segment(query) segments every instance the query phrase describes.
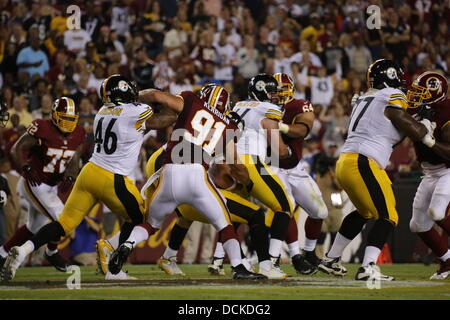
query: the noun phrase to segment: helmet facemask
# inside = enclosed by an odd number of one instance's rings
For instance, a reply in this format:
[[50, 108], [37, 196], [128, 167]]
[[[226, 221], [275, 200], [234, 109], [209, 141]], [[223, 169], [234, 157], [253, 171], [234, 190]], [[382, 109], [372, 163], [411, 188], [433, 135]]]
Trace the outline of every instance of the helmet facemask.
[[62, 112], [52, 111], [52, 118], [54, 123], [59, 129], [61, 131], [65, 133], [70, 133], [74, 131], [77, 125], [79, 116], [77, 115], [69, 115], [65, 113]]
[[10, 115], [8, 111], [4, 111], [0, 113], [0, 127], [4, 128], [8, 122], [10, 117]]

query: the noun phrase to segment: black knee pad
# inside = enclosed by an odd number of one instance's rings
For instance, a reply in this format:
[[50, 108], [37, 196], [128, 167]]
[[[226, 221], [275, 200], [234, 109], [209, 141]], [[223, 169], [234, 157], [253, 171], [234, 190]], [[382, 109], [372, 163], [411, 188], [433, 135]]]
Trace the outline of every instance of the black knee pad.
[[35, 251], [43, 245], [50, 242], [57, 242], [59, 241], [61, 237], [65, 236], [65, 232], [62, 226], [59, 222], [55, 221], [48, 224], [44, 226], [33, 236], [31, 240], [35, 247]]
[[340, 228], [339, 233], [348, 239], [352, 240], [353, 239], [360, 233], [363, 227], [368, 220], [363, 217], [355, 210], [349, 214], [345, 217]]
[[251, 219], [248, 220], [248, 225], [250, 228], [256, 225], [265, 225], [265, 215], [263, 210], [261, 209], [259, 209], [259, 210], [255, 212], [256, 213], [252, 215]]
[[393, 230], [395, 226], [394, 225], [391, 221], [384, 219], [380, 219], [382, 220], [377, 220], [372, 228], [369, 233], [367, 242], [367, 246], [373, 246], [379, 248], [381, 251], [389, 236]]

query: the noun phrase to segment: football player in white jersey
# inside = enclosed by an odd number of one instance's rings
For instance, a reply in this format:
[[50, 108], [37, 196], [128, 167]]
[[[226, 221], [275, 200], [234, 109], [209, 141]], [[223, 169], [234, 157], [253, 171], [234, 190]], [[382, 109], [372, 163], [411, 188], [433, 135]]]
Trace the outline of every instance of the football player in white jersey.
[[408, 106], [407, 98], [401, 90], [403, 70], [390, 60], [382, 59], [374, 62], [367, 71], [368, 91], [354, 100], [350, 123], [347, 137], [336, 166], [336, 176], [339, 183], [357, 209], [345, 217], [330, 250], [319, 265], [319, 269], [324, 272], [339, 276], [345, 275], [347, 271], [340, 263], [340, 258], [344, 249], [359, 233], [369, 219], [377, 220], [369, 233], [362, 266], [358, 269], [355, 279], [365, 281], [370, 279], [390, 281], [395, 278], [382, 274], [376, 264], [379, 255], [388, 237], [398, 222], [398, 216], [395, 206], [396, 202], [389, 177], [384, 169], [387, 165], [394, 146], [401, 142], [405, 135], [412, 140], [430, 146], [434, 144], [433, 129], [430, 120], [423, 120], [419, 123], [405, 111]]
[[[44, 226], [31, 239], [21, 246], [12, 248], [5, 263], [2, 276], [4, 281], [8, 281], [14, 278], [16, 271], [28, 255], [48, 242], [57, 241], [62, 237], [71, 234], [98, 201], [102, 202], [112, 211], [124, 217], [125, 221], [122, 227], [119, 242], [125, 241], [134, 226], [143, 222], [144, 210], [144, 202], [140, 193], [133, 181], [127, 177], [137, 161], [146, 128], [150, 123], [153, 111], [150, 106], [137, 102], [138, 92], [133, 82], [120, 75], [112, 75], [104, 80], [101, 85], [100, 92], [104, 104], [97, 114], [94, 121], [95, 145], [94, 152], [89, 162], [83, 167], [76, 180], [71, 193], [58, 220]], [[120, 272], [118, 278], [123, 277], [126, 273]]]
[[[278, 167], [272, 166], [275, 160], [289, 157], [289, 151], [281, 137], [279, 129], [279, 123], [283, 116], [283, 109], [278, 105], [280, 89], [276, 80], [273, 76], [266, 74], [260, 74], [251, 79], [249, 83], [249, 100], [238, 102], [232, 109], [239, 114], [245, 123], [245, 130], [237, 145], [241, 160], [247, 168], [252, 182], [250, 194], [260, 201], [274, 212], [273, 218], [270, 224], [270, 242], [269, 253], [272, 261], [266, 261], [260, 265], [260, 273], [268, 272], [273, 269], [281, 252], [282, 243], [286, 238], [290, 218], [293, 214], [293, 202], [287, 179]], [[269, 160], [266, 152], [270, 146], [272, 165], [266, 164]], [[284, 277], [288, 276], [282, 272]]]

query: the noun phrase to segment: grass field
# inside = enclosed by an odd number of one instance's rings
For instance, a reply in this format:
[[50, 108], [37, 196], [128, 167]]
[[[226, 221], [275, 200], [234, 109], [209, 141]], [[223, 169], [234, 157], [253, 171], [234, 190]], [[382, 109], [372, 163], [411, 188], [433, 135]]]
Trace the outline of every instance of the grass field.
[[450, 300], [450, 279], [443, 281], [431, 281], [427, 279], [436, 271], [436, 265], [428, 266], [413, 264], [382, 265], [382, 272], [396, 277], [396, 281], [381, 284], [381, 289], [368, 289], [366, 283], [352, 280], [359, 265], [346, 265], [349, 271], [346, 277], [338, 278], [320, 273], [310, 276], [298, 276], [290, 265], [283, 265], [283, 269], [293, 276], [284, 280], [246, 281], [231, 281], [230, 269], [226, 266], [227, 276], [223, 277], [209, 276], [205, 265], [181, 265], [182, 270], [186, 273], [185, 277], [179, 276], [175, 277], [167, 276], [154, 265], [126, 265], [130, 275], [137, 277], [138, 281], [104, 281], [102, 275], [96, 274], [95, 267], [81, 267], [81, 290], [67, 290], [66, 280], [69, 275], [57, 271], [50, 267], [31, 267], [19, 269], [15, 278], [12, 282], [0, 285], [0, 299], [130, 299], [163, 300], [207, 300], [211, 299], [228, 300], [302, 300], [354, 299], [373, 300], [413, 299]]

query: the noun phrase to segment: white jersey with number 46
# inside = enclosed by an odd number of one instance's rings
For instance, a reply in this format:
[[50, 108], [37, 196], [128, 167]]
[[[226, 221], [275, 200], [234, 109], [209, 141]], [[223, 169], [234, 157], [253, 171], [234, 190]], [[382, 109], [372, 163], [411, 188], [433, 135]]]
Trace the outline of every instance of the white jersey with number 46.
[[398, 89], [389, 88], [379, 90], [375, 89], [370, 89], [364, 94], [359, 97], [353, 107], [350, 123], [348, 130], [348, 136], [342, 148], [341, 153], [358, 153], [375, 160], [382, 169], [386, 168], [394, 146], [403, 139], [402, 133], [398, 131], [384, 113], [386, 108], [395, 108], [406, 109], [408, 105], [406, 98], [403, 92]]
[[96, 115], [94, 122], [94, 131], [95, 147], [90, 161], [99, 166], [113, 173], [127, 176], [131, 174], [138, 158], [144, 137], [145, 125], [145, 121], [153, 115], [153, 111], [151, 107], [145, 104], [137, 103], [129, 103], [111, 107], [103, 106]]
[[268, 102], [263, 102], [252, 100], [247, 100], [245, 101], [240, 101], [234, 106], [233, 111], [237, 112], [245, 122], [245, 127], [244, 132], [237, 144], [237, 150], [239, 154], [248, 154], [260, 156], [263, 161], [267, 156], [267, 147], [268, 147], [266, 134], [261, 125], [261, 121], [266, 118], [281, 121], [283, 114], [283, 112], [279, 106]]

